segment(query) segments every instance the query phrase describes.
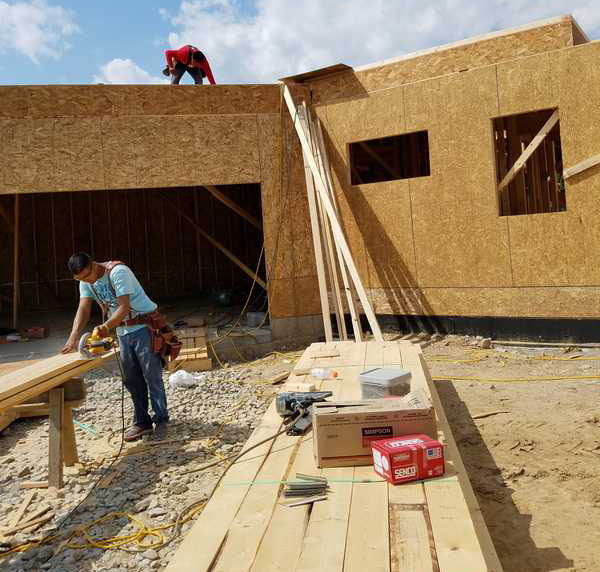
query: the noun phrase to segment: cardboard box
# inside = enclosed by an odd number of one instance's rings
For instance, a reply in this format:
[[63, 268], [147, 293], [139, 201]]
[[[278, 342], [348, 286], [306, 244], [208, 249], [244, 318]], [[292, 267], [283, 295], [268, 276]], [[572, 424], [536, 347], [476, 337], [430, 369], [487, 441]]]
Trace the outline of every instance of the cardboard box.
[[373, 465], [376, 472], [393, 484], [419, 480], [443, 475], [445, 470], [443, 446], [439, 441], [423, 434], [407, 435], [397, 438], [385, 439], [372, 442]]
[[437, 436], [435, 413], [430, 400], [422, 390], [417, 390], [404, 397], [396, 399], [383, 399], [359, 401], [323, 402], [313, 404], [313, 440], [314, 454], [317, 466], [321, 468], [366, 465], [372, 464], [373, 460], [371, 448], [372, 441], [409, 434], [426, 434], [433, 438]]

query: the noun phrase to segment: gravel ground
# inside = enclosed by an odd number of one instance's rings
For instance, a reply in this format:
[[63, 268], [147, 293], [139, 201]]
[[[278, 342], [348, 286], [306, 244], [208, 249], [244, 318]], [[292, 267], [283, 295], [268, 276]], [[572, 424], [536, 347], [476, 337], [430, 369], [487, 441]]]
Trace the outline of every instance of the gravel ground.
[[[20, 533], [0, 539], [0, 547], [5, 550], [20, 543], [36, 538], [50, 530], [84, 499], [94, 484], [101, 478], [100, 485], [78, 509], [64, 528], [90, 523], [112, 512], [125, 512], [149, 526], [157, 526], [176, 521], [179, 512], [189, 504], [207, 498], [224, 468], [220, 465], [202, 472], [184, 473], [216, 459], [239, 451], [262, 416], [272, 398], [274, 389], [263, 381], [275, 373], [291, 369], [297, 354], [289, 357], [281, 354], [247, 364], [196, 374], [197, 384], [189, 388], [171, 388], [165, 375], [171, 421], [167, 441], [158, 442], [151, 438], [125, 445], [124, 454], [108, 469], [121, 444], [121, 382], [119, 377], [100, 370], [86, 375], [87, 399], [74, 415], [80, 462], [75, 468], [65, 468], [65, 487], [57, 493], [43, 489], [37, 491], [27, 514], [49, 505], [54, 512], [54, 518], [37, 531]], [[58, 544], [32, 549], [0, 559], [0, 570], [50, 570], [57, 572], [80, 570], [161, 570], [166, 566], [182, 538], [193, 522], [181, 526], [181, 534], [162, 548], [146, 549], [131, 544], [126, 547], [134, 552], [93, 548], [66, 549], [54, 556]], [[6, 526], [29, 491], [19, 488], [22, 480], [43, 480], [47, 478], [48, 422], [42, 418], [15, 421], [0, 437], [0, 514], [6, 516], [0, 526]], [[138, 528], [125, 518], [109, 520], [93, 530], [94, 538], [111, 537], [128, 533]], [[131, 423], [131, 401], [125, 392], [125, 424]], [[174, 528], [161, 531], [168, 540]], [[144, 542], [150, 544], [157, 538], [147, 537]]]

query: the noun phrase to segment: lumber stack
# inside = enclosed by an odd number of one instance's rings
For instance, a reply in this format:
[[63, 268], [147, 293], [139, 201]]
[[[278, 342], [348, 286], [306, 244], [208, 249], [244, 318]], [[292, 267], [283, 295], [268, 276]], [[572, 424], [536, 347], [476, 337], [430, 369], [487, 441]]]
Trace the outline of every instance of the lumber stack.
[[[360, 572], [367, 570], [386, 572], [416, 571], [423, 572], [501, 572], [501, 567], [440, 402], [419, 348], [409, 342], [374, 342], [313, 344], [306, 350], [290, 378], [290, 382], [309, 385], [316, 382], [321, 389], [334, 392], [333, 399], [356, 399], [360, 397], [359, 375], [365, 368], [376, 366], [400, 366], [412, 372], [412, 389], [422, 388], [431, 396], [438, 418], [439, 439], [446, 444], [446, 475], [440, 478], [394, 486], [379, 478], [370, 466], [318, 469], [314, 463], [312, 433], [297, 437], [284, 435], [263, 444], [231, 467], [167, 567], [167, 572], [250, 571], [270, 572], [286, 570], [300, 572]], [[308, 506], [289, 507], [283, 504], [283, 483], [298, 473], [324, 477], [329, 487], [327, 498]], [[281, 422], [273, 403], [246, 444], [247, 448], [280, 430]], [[340, 373], [339, 378], [318, 382], [307, 373], [314, 367], [332, 367]]]
[[182, 348], [177, 359], [169, 362], [168, 367], [169, 371], [176, 371], [180, 369], [187, 371], [204, 371], [212, 369], [212, 359], [208, 356], [205, 329], [201, 327], [174, 330], [182, 344]]

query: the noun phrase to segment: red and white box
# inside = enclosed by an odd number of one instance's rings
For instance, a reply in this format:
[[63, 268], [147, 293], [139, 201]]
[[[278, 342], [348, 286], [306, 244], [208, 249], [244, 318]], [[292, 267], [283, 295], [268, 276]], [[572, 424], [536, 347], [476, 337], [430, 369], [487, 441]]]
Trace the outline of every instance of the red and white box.
[[413, 434], [379, 440], [371, 442], [374, 470], [394, 485], [410, 481], [440, 476], [445, 473], [443, 445], [438, 441], [423, 434]]

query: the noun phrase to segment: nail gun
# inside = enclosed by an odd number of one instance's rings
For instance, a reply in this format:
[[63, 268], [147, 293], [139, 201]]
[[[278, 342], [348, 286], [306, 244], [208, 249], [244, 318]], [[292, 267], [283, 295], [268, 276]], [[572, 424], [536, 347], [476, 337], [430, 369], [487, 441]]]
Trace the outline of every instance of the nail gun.
[[96, 358], [113, 348], [113, 337], [103, 337], [98, 334], [96, 327], [92, 333], [88, 332], [82, 335], [79, 344], [79, 351], [82, 357], [87, 358]]
[[276, 397], [276, 409], [278, 414], [287, 422], [291, 424], [286, 433], [289, 435], [302, 435], [306, 429], [312, 425], [312, 404], [316, 402], [321, 402], [332, 395], [332, 391], [322, 391], [320, 392], [281, 392]]

